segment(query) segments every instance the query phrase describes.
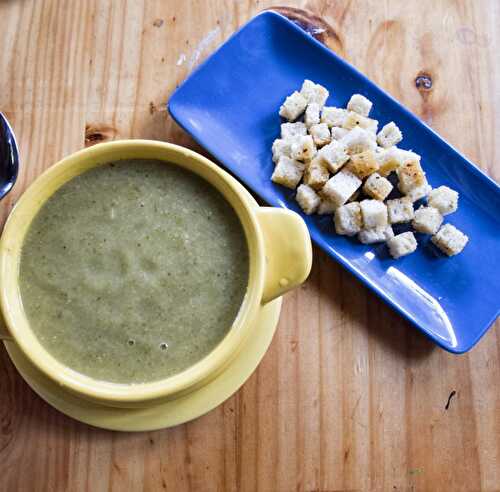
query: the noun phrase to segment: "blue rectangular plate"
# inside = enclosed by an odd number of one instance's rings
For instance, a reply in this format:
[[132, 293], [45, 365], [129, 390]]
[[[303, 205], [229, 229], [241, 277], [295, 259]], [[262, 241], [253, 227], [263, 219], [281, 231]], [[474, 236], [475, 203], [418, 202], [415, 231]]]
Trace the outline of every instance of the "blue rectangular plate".
[[[355, 69], [283, 16], [273, 12], [265, 12], [254, 18], [234, 35], [209, 58], [178, 88], [169, 101], [169, 111], [175, 120], [230, 171], [271, 205], [289, 208], [301, 213], [315, 242], [435, 342], [450, 352], [463, 353], [476, 343], [498, 316], [500, 308], [500, 218], [500, 187], [406, 109]], [[446, 185], [460, 192], [459, 211], [445, 219], [467, 233], [471, 240], [461, 255], [449, 258], [437, 253], [424, 235], [418, 235], [419, 247], [416, 253], [397, 261], [389, 257], [384, 245], [372, 247], [360, 244], [357, 240], [335, 235], [331, 216], [305, 216], [297, 206], [293, 192], [272, 183], [270, 179], [274, 166], [271, 157], [271, 145], [280, 132], [279, 107], [287, 95], [299, 88], [306, 77], [327, 87], [331, 94], [327, 104], [344, 107], [353, 93], [365, 94], [375, 105], [371, 115], [383, 125], [393, 119], [404, 132], [403, 148], [412, 149], [422, 155], [422, 162], [432, 186]]]

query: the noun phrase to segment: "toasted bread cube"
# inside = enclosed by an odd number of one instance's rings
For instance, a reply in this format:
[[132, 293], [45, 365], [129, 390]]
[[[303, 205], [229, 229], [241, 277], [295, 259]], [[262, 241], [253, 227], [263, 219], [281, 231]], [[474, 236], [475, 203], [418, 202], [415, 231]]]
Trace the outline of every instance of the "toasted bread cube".
[[372, 150], [368, 150], [357, 154], [351, 155], [350, 160], [345, 167], [345, 169], [350, 171], [361, 179], [364, 179], [378, 170], [379, 166], [375, 158], [375, 154]]
[[293, 121], [297, 119], [305, 110], [307, 106], [307, 100], [297, 91], [296, 91], [286, 98], [279, 111], [280, 116], [281, 116], [289, 121]]
[[328, 169], [325, 164], [317, 159], [313, 159], [310, 163], [306, 165], [304, 176], [304, 183], [317, 190], [321, 189], [325, 185], [329, 178], [329, 174]]
[[320, 198], [313, 188], [305, 184], [301, 184], [297, 189], [296, 200], [306, 215], [310, 215], [314, 213], [317, 209], [319, 205], [321, 200]]
[[360, 205], [358, 202], [351, 202], [336, 209], [335, 214], [334, 221], [336, 232], [341, 235], [353, 236], [361, 230], [362, 226], [362, 219]]
[[355, 94], [351, 96], [351, 97], [347, 105], [347, 110], [355, 112], [363, 116], [367, 117], [369, 114], [373, 105], [371, 101], [364, 96], [360, 94]]
[[363, 186], [363, 191], [368, 195], [377, 200], [385, 200], [392, 190], [393, 186], [390, 181], [376, 173], [372, 173], [367, 179]]
[[310, 103], [307, 107], [305, 113], [304, 122], [305, 124], [308, 128], [312, 126], [320, 123], [320, 106], [316, 103]]
[[311, 126], [309, 130], [315, 144], [319, 147], [321, 147], [327, 144], [331, 141], [331, 136], [330, 131], [326, 123], [321, 123], [317, 124]]
[[359, 127], [371, 132], [376, 135], [378, 126], [378, 121], [373, 119], [368, 118], [350, 110], [345, 118], [342, 125], [343, 128], [350, 130], [356, 127]]
[[416, 161], [409, 161], [405, 162], [396, 170], [399, 180], [398, 189], [404, 194], [408, 194], [409, 191], [415, 188], [417, 188], [427, 183], [426, 181], [425, 174], [423, 171], [419, 162], [415, 160]]
[[427, 184], [427, 182], [424, 184], [418, 187], [412, 189], [405, 195], [408, 197], [414, 202], [427, 196], [432, 190], [431, 186]]
[[444, 224], [439, 230], [430, 240], [443, 252], [449, 256], [455, 255], [461, 252], [464, 248], [469, 240], [468, 236], [463, 233], [451, 224]]
[[458, 203], [459, 193], [446, 186], [441, 186], [430, 191], [428, 198], [428, 205], [438, 209], [442, 216], [447, 215], [456, 211], [458, 207]]
[[395, 236], [394, 235], [391, 225], [387, 225], [371, 229], [365, 229], [361, 230], [358, 234], [358, 238], [361, 243], [366, 244], [371, 244], [386, 241]]
[[331, 130], [331, 135], [332, 139], [337, 140], [341, 140], [348, 132], [349, 131], [345, 129], [340, 127], [332, 127]]
[[276, 183], [291, 189], [295, 189], [302, 178], [305, 166], [302, 162], [297, 161], [283, 155], [279, 160], [270, 179]]
[[385, 148], [388, 148], [396, 145], [402, 140], [403, 136], [399, 128], [394, 122], [389, 122], [391, 123], [386, 124], [377, 135], [377, 141], [379, 145]]
[[403, 161], [402, 155], [397, 147], [391, 147], [391, 148], [380, 151], [376, 153], [376, 158], [379, 165], [379, 170], [378, 172], [381, 176], [386, 177], [398, 168], [399, 168]]
[[360, 195], [360, 189], [358, 189], [350, 196], [346, 203], [348, 203], [358, 201], [358, 199]]
[[322, 111], [321, 118], [321, 123], [326, 123], [330, 127], [341, 127], [347, 115], [347, 110], [341, 108], [331, 107], [324, 107]]
[[334, 203], [338, 207], [344, 204], [355, 191], [361, 186], [362, 182], [357, 176], [347, 171], [342, 170], [329, 179], [322, 190], [322, 196]]
[[359, 127], [357, 127], [349, 131], [344, 137], [343, 137], [341, 141], [346, 147], [348, 154], [358, 154], [367, 150], [375, 151], [376, 147], [376, 144], [371, 133]]
[[317, 151], [316, 147], [313, 140], [312, 136], [307, 135], [305, 136], [298, 136], [292, 141], [291, 148], [291, 155], [292, 159], [301, 160], [311, 160], [315, 155]]
[[338, 207], [336, 207], [334, 203], [329, 200], [322, 198], [321, 197], [321, 202], [318, 208], [317, 213], [320, 215], [333, 214]]
[[273, 160], [276, 164], [282, 156], [291, 157], [291, 142], [287, 140], [281, 139], [277, 139], [273, 141], [272, 150]]
[[308, 104], [314, 103], [318, 105], [321, 109], [324, 105], [329, 95], [329, 92], [326, 88], [307, 79], [303, 83], [300, 93], [306, 100]]
[[301, 122], [294, 123], [285, 123], [281, 124], [281, 138], [285, 140], [290, 140], [297, 136], [303, 136], [307, 135], [307, 128], [305, 124]]
[[388, 215], [389, 223], [392, 224], [404, 223], [409, 222], [413, 219], [414, 215], [413, 201], [408, 197], [396, 198], [398, 199], [387, 200], [386, 204], [388, 209]]
[[413, 228], [418, 232], [426, 234], [436, 234], [440, 227], [443, 221], [443, 218], [440, 212], [436, 208], [432, 207], [426, 207], [422, 206], [414, 212], [414, 218], [412, 224]]
[[397, 235], [387, 240], [387, 244], [391, 255], [393, 258], [397, 259], [401, 257], [412, 253], [416, 250], [418, 245], [414, 235], [411, 231], [409, 231]]
[[349, 159], [349, 157], [346, 152], [345, 146], [341, 142], [337, 141], [332, 141], [332, 142], [323, 147], [319, 150], [316, 158], [325, 164], [332, 173], [336, 173]]
[[388, 224], [388, 217], [387, 206], [381, 201], [369, 199], [365, 199], [360, 202], [360, 204], [363, 222], [363, 229], [372, 229], [385, 226]]

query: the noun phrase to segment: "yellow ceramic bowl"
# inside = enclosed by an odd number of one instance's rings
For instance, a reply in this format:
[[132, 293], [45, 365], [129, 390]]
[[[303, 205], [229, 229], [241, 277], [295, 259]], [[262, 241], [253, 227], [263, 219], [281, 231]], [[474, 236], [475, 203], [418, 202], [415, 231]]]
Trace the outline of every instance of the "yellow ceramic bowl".
[[[162, 142], [139, 140], [126, 140], [97, 145], [69, 156], [47, 170], [28, 188], [12, 211], [5, 225], [0, 244], [0, 304], [5, 324], [3, 337], [11, 337], [34, 365], [51, 379], [79, 396], [104, 404], [123, 407], [144, 406], [192, 391], [209, 382], [223, 370], [236, 356], [247, 338], [252, 336], [252, 327], [262, 305], [302, 283], [307, 277], [311, 268], [312, 254], [310, 238], [305, 224], [299, 215], [287, 210], [252, 205], [245, 196], [245, 190], [234, 178], [206, 158], [186, 148]], [[238, 315], [230, 331], [215, 349], [202, 360], [180, 373], [166, 379], [149, 383], [128, 385], [96, 380], [75, 371], [59, 362], [46, 351], [32, 331], [23, 309], [18, 282], [20, 255], [24, 238], [32, 220], [46, 200], [65, 182], [89, 169], [111, 161], [130, 158], [155, 159], [165, 161], [165, 165], [175, 165], [196, 173], [220, 191], [239, 216], [247, 238], [250, 256], [249, 282], [246, 295]]]

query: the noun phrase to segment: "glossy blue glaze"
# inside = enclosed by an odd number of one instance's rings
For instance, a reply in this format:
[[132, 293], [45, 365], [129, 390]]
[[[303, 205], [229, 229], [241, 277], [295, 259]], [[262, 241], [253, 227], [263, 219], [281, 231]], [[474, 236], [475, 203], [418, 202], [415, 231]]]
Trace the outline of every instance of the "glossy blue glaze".
[[17, 145], [14, 134], [7, 120], [0, 111], [0, 199], [2, 198], [11, 190], [15, 183], [17, 178], [19, 167], [19, 154]]
[[280, 131], [279, 107], [286, 96], [300, 87], [305, 77], [330, 88], [329, 105], [345, 106], [352, 93], [362, 93], [375, 103], [371, 117], [379, 120], [381, 126], [394, 119], [404, 133], [402, 148], [413, 149], [420, 154], [431, 186], [448, 185], [461, 193], [459, 211], [445, 218], [469, 235], [470, 241], [463, 253], [452, 258], [445, 257], [435, 250], [427, 237], [420, 235], [418, 252], [396, 261], [390, 258], [385, 245], [365, 246], [356, 240], [336, 235], [330, 216], [303, 216], [316, 243], [439, 345], [455, 354], [467, 351], [474, 345], [498, 316], [500, 305], [500, 187], [417, 118], [359, 72], [284, 17], [274, 12], [266, 12], [257, 16], [236, 33], [182, 84], [169, 100], [169, 110], [174, 119], [229, 170], [270, 204], [301, 212], [294, 200], [294, 193], [269, 181], [273, 170], [270, 147]]

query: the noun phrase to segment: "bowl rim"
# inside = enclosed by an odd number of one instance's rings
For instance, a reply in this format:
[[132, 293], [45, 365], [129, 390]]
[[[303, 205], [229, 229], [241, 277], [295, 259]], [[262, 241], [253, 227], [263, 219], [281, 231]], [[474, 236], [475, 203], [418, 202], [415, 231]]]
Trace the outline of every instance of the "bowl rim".
[[[164, 398], [173, 397], [196, 388], [219, 374], [234, 358], [251, 331], [251, 322], [260, 308], [265, 278], [264, 238], [255, 213], [255, 207], [245, 199], [240, 190], [242, 186], [228, 173], [207, 158], [190, 149], [174, 144], [149, 140], [121, 140], [100, 144], [78, 151], [64, 158], [44, 171], [25, 191], [11, 212], [5, 224], [0, 241], [0, 308], [6, 325], [16, 344], [38, 369], [62, 386], [83, 397], [109, 404], [144, 403]], [[18, 279], [21, 248], [29, 225], [47, 199], [67, 181], [91, 168], [113, 161], [133, 158], [155, 159], [165, 161], [195, 173], [219, 191], [237, 213], [245, 232], [249, 253], [249, 270], [247, 290], [236, 319], [227, 333], [214, 349], [198, 362], [177, 374], [157, 381], [142, 383], [115, 383], [94, 379], [74, 370], [60, 362], [49, 353], [38, 340], [29, 326], [29, 322], [23, 308]]]

